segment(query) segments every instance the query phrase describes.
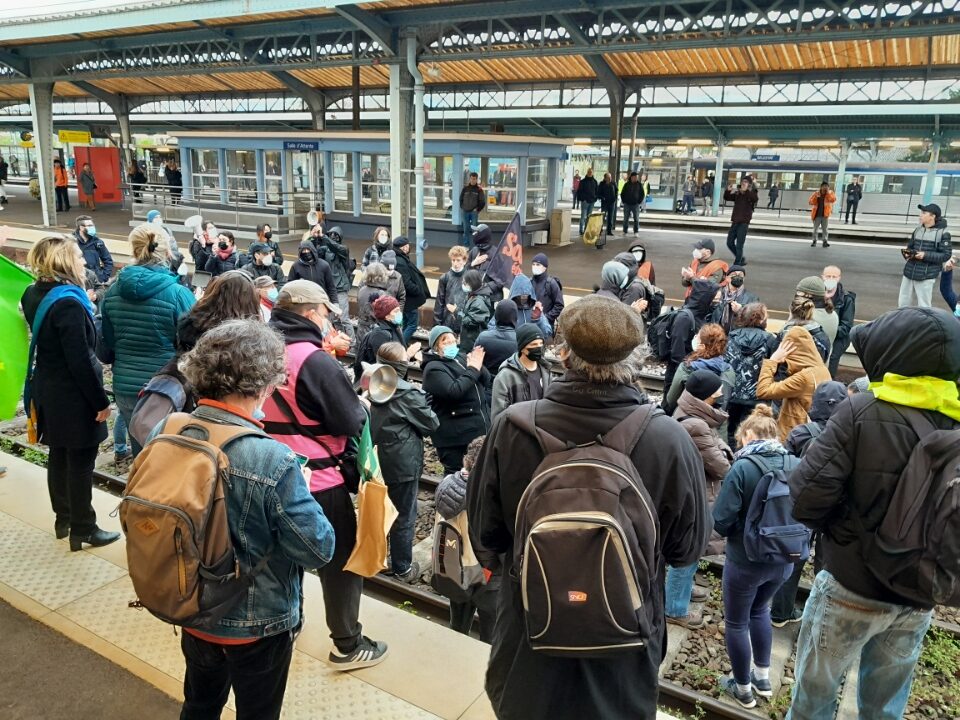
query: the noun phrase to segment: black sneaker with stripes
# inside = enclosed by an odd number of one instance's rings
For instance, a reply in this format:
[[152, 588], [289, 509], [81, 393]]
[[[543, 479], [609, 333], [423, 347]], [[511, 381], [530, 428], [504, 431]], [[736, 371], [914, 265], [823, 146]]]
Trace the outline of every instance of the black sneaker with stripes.
[[362, 636], [358, 645], [353, 651], [343, 654], [335, 648], [329, 653], [328, 662], [335, 669], [339, 671], [346, 671], [370, 667], [378, 664], [384, 660], [388, 653], [388, 648], [385, 642], [372, 640], [366, 636]]

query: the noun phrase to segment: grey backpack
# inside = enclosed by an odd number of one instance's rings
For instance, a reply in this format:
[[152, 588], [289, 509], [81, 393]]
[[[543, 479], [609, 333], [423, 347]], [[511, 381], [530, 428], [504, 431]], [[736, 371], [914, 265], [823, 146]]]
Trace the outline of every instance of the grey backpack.
[[536, 417], [541, 401], [517, 404], [507, 410], [508, 418], [519, 428], [537, 438], [545, 455], [520, 499], [516, 514], [514, 566], [519, 575], [528, 640], [534, 651], [568, 657], [603, 657], [612, 653], [644, 647], [651, 633], [645, 604], [650, 601], [658, 571], [657, 549], [659, 525], [652, 501], [629, 455], [655, 413], [661, 412], [652, 405], [640, 406], [605, 435], [584, 446], [563, 441], [538, 427]]

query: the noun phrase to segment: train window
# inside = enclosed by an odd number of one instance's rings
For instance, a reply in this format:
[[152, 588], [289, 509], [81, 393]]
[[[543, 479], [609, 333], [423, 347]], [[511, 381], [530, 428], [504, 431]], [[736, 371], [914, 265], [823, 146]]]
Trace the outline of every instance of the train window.
[[361, 159], [361, 181], [362, 213], [388, 214], [390, 210], [391, 187], [390, 182], [390, 155], [362, 154]]
[[333, 153], [333, 176], [334, 210], [350, 212], [353, 210], [353, 172], [352, 153]]

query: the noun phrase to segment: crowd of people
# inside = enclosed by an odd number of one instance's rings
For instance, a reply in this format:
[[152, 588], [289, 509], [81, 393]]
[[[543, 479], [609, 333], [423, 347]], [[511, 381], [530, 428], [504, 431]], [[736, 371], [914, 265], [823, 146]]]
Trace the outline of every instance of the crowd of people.
[[[187, 665], [183, 718], [206, 717], [222, 708], [231, 685], [247, 717], [278, 718], [294, 640], [302, 623], [302, 569], [318, 570], [332, 645], [328, 661], [340, 671], [368, 667], [387, 658], [387, 645], [364, 635], [358, 613], [364, 578], [345, 569], [356, 542], [357, 442], [368, 427], [397, 517], [389, 532], [389, 574], [416, 583], [426, 570], [413, 557], [418, 485], [428, 438], [446, 476], [436, 492], [438, 522], [459, 528], [477, 574], [451, 598], [450, 626], [466, 634], [479, 612], [481, 639], [492, 644], [486, 688], [498, 718], [655, 717], [657, 678], [669, 624], [697, 632], [709, 622], [698, 608], [708, 595], [696, 581], [700, 556], [723, 554], [724, 636], [732, 670], [720, 689], [745, 708], [772, 694], [770, 670], [773, 628], [801, 622], [790, 719], [831, 718], [844, 673], [859, 658], [861, 716], [900, 718], [934, 602], [898, 591], [872, 563], [881, 524], [899, 513], [897, 481], [915, 466], [910, 452], [935, 433], [960, 429], [960, 326], [950, 312], [929, 308], [930, 287], [954, 267], [949, 234], [938, 207], [925, 205], [908, 248], [900, 308], [855, 327], [855, 297], [835, 265], [795, 283], [783, 329], [768, 331], [768, 307], [750, 287], [741, 235], [731, 227], [733, 265], [718, 259], [713, 241], [700, 240], [676, 279], [686, 294], [681, 308], [667, 309], [645, 246], [636, 243], [603, 264], [595, 292], [567, 305], [547, 255], [539, 252], [507, 288], [484, 272], [494, 250], [485, 225], [448, 253], [450, 267], [440, 276], [426, 342], [414, 340], [430, 295], [424, 275], [409, 258], [410, 241], [378, 227], [361, 261], [354, 320], [349, 294], [357, 267], [338, 229], [319, 222], [304, 235], [288, 272], [270, 224], [259, 225], [255, 241], [242, 253], [232, 233], [205, 221], [190, 242], [194, 279], [158, 212], [130, 233], [131, 262], [118, 271], [90, 216], [79, 216], [73, 238], [51, 236], [35, 244], [27, 260], [38, 278], [21, 300], [33, 337], [33, 371], [24, 397], [42, 441], [51, 446], [48, 479], [58, 538], [69, 537], [71, 551], [115, 542], [119, 535], [99, 528], [91, 502], [93, 466], [111, 414], [101, 364], [112, 364], [117, 459], [148, 457], [166, 419], [144, 437], [126, 436], [162, 379], [177, 386], [171, 409], [192, 414], [197, 428], [227, 426], [244, 430], [221, 448], [230, 461], [226, 497], [230, 536], [242, 567], [252, 570], [245, 598], [202, 629], [186, 628], [181, 641]], [[385, 398], [359, 392], [360, 380], [371, 364], [393, 368], [397, 387]], [[848, 385], [837, 383], [840, 358], [852, 342], [867, 375]], [[640, 384], [651, 358], [666, 363], [663, 397], [651, 399]], [[800, 573], [811, 554], [818, 573], [804, 608], [795, 606]], [[592, 554], [611, 541], [622, 558], [613, 570]], [[735, 205], [757, 202], [747, 183], [727, 190]], [[585, 199], [596, 181], [588, 174], [578, 185]], [[758, 506], [782, 507], [777, 525]], [[203, 291], [195, 289], [197, 271], [211, 276]], [[829, 193], [812, 210], [829, 216]]]

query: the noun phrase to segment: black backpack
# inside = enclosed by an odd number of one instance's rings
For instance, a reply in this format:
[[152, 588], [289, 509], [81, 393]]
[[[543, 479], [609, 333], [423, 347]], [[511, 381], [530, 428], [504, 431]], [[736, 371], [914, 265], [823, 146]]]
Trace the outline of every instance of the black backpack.
[[672, 342], [672, 331], [675, 322], [680, 313], [686, 313], [691, 316], [691, 321], [694, 322], [693, 314], [688, 308], [673, 309], [668, 312], [660, 315], [651, 321], [647, 330], [647, 340], [652, 353], [659, 361], [666, 361], [670, 359]]
[[660, 562], [657, 556], [659, 525], [655, 508], [630, 455], [657, 409], [650, 405], [640, 406], [601, 438], [581, 447], [558, 439], [537, 426], [536, 413], [541, 401], [518, 404], [508, 409], [507, 416], [521, 430], [536, 437], [545, 455], [519, 500], [516, 515], [514, 565], [520, 580], [528, 641], [534, 650], [549, 655], [584, 658], [597, 657], [644, 647], [652, 631], [644, 604], [651, 602]]
[[793, 515], [794, 504], [790, 494], [787, 478], [787, 473], [799, 466], [799, 460], [791, 455], [783, 455], [783, 467], [770, 467], [757, 456], [747, 454], [746, 459], [756, 466], [762, 473], [751, 498], [745, 518], [742, 539], [745, 552], [751, 562], [771, 564], [776, 563], [796, 563], [809, 558], [812, 533], [806, 526], [796, 520]]
[[926, 607], [937, 605], [960, 607], [960, 429], [944, 430], [938, 428], [925, 416], [926, 429], [917, 432], [922, 438], [912, 452], [900, 476], [883, 520], [873, 533], [865, 533], [863, 540], [863, 558], [868, 569], [885, 586], [895, 593]]

